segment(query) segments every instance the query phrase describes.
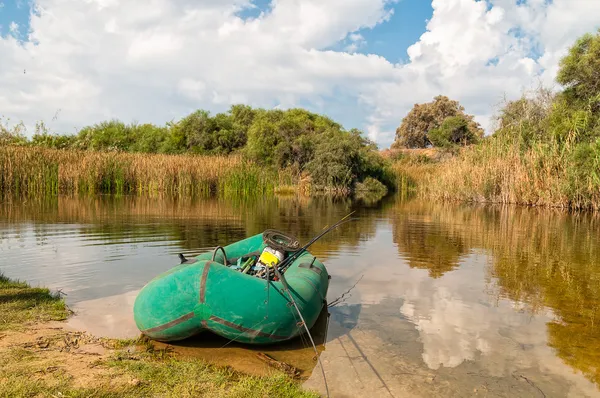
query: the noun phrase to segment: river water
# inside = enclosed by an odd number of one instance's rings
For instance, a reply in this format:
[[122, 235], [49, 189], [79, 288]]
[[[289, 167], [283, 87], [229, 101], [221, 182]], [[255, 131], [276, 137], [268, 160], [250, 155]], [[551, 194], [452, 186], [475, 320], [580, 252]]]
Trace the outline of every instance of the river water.
[[[249, 201], [114, 197], [102, 196], [85, 198], [60, 197], [47, 201], [6, 201], [0, 204], [0, 273], [63, 292], [75, 314], [68, 326], [108, 337], [136, 337], [139, 333], [130, 315], [136, 292], [156, 275], [178, 264], [178, 252], [188, 256], [273, 228], [296, 235], [302, 243], [354, 209], [356, 218], [312, 247], [311, 252], [325, 263], [332, 277], [328, 298], [331, 302], [349, 290], [341, 302], [324, 313], [314, 332], [331, 397], [477, 396], [576, 397], [600, 395], [600, 218], [587, 214], [568, 214], [558, 211], [509, 207], [472, 207], [389, 198], [374, 204], [322, 198], [281, 197]], [[196, 356], [252, 373], [263, 374], [271, 368], [256, 356], [259, 351], [299, 368], [306, 387], [325, 392], [325, 384], [311, 348], [301, 339], [277, 346], [251, 348], [213, 338], [196, 338], [171, 347], [183, 354]]]

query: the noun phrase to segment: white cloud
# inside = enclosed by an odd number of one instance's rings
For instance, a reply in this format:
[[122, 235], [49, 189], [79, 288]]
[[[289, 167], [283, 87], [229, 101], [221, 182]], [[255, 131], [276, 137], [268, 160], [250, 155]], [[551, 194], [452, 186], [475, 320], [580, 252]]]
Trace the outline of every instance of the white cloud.
[[352, 33], [348, 35], [348, 40], [351, 42], [345, 47], [345, 51], [352, 53], [356, 52], [359, 48], [364, 46], [366, 45], [366, 41], [364, 37], [359, 33]]
[[[285, 107], [309, 102], [318, 112], [329, 112], [327, 97], [345, 98], [337, 114], [356, 114], [359, 106], [368, 116], [361, 126], [384, 147], [390, 144], [395, 127], [414, 103], [426, 101], [441, 93], [459, 100], [483, 122], [487, 123], [493, 107], [503, 96], [514, 97], [538, 78], [550, 83], [556, 72], [557, 62], [574, 39], [598, 25], [600, 2], [584, 0], [556, 0], [549, 4], [539, 0], [517, 5], [515, 0], [491, 0], [490, 5], [472, 0], [433, 0], [434, 13], [419, 41], [408, 49], [409, 63], [396, 66], [380, 56], [354, 53], [365, 41], [360, 31], [390, 20], [392, 0], [273, 0], [270, 11], [255, 18], [241, 19], [237, 13], [253, 5], [247, 0], [168, 1], [154, 0], [144, 3], [122, 0], [92, 0], [88, 1], [38, 0], [30, 22], [30, 42], [22, 44], [9, 35], [0, 39], [0, 108], [6, 116], [32, 124], [39, 119], [49, 121], [59, 108], [62, 114], [53, 126], [65, 131], [110, 117], [161, 123], [198, 108], [221, 110], [236, 102], [246, 102], [256, 106]], [[343, 39], [350, 43], [345, 52], [328, 50]], [[538, 59], [531, 55], [534, 49], [542, 56]]]
[[17, 34], [18, 32], [19, 26], [17, 22], [12, 21], [9, 25], [9, 32], [12, 34]]

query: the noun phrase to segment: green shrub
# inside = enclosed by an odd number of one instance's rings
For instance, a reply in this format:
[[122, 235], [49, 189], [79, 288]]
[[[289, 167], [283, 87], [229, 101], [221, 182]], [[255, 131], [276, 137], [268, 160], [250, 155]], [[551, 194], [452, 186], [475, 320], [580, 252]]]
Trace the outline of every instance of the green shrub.
[[453, 116], [445, 119], [439, 128], [434, 129], [429, 132], [429, 138], [434, 147], [448, 148], [461, 145], [462, 146], [470, 145], [478, 142], [479, 137], [469, 128], [469, 120], [468, 120], [462, 116]]
[[377, 180], [371, 177], [367, 177], [361, 182], [356, 184], [355, 190], [358, 192], [367, 192], [380, 193], [384, 195], [388, 192], [387, 188], [384, 184]]

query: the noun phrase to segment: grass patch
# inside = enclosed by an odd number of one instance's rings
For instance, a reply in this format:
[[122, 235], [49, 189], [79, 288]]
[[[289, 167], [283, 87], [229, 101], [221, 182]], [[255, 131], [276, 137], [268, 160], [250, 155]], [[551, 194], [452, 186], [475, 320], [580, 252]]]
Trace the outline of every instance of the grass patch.
[[98, 361], [94, 367], [112, 370], [110, 374], [99, 375], [90, 379], [85, 387], [77, 386], [75, 378], [69, 374], [68, 370], [50, 370], [46, 363], [36, 362], [34, 357], [25, 357], [18, 359], [18, 356], [9, 354], [10, 364], [5, 361], [0, 362], [0, 397], [96, 397], [100, 398], [117, 397], [179, 397], [260, 398], [265, 397], [308, 398], [319, 397], [316, 393], [305, 391], [285, 374], [277, 374], [267, 377], [254, 377], [238, 373], [226, 368], [215, 367], [198, 360], [169, 358], [162, 360], [156, 360], [148, 357], [136, 360], [117, 358]]
[[53, 294], [46, 288], [35, 288], [30, 286], [26, 283], [18, 281], [13, 281], [0, 274], [0, 331], [7, 330], [23, 329], [27, 323], [36, 322], [44, 322], [65, 320], [70, 313], [63, 299], [57, 294]]
[[[70, 346], [65, 345], [68, 339], [64, 331], [55, 330], [32, 341], [32, 336], [22, 333], [28, 324], [53, 320], [64, 320], [70, 314], [63, 299], [44, 288], [34, 288], [26, 283], [9, 279], [0, 274], [0, 331], [6, 331], [4, 335], [0, 334], [0, 397], [94, 397], [101, 398], [124, 397], [240, 397], [245, 398], [276, 397], [305, 398], [319, 396], [314, 393], [303, 390], [299, 384], [283, 373], [275, 373], [266, 377], [255, 377], [240, 373], [228, 368], [213, 366], [201, 360], [175, 357], [169, 349], [156, 349], [151, 341], [143, 337], [135, 339], [82, 339]], [[101, 345], [110, 351], [97, 357], [74, 354], [71, 350], [88, 343]], [[9, 335], [12, 343], [2, 345], [2, 339]], [[22, 335], [22, 343], [13, 343]]]
[[216, 367], [196, 359], [184, 359], [168, 357], [161, 359], [156, 359], [156, 353], [144, 356], [139, 360], [123, 359], [118, 356], [107, 362], [106, 365], [134, 378], [139, 384], [133, 396], [188, 397], [196, 396], [219, 397], [308, 397], [319, 397], [315, 393], [303, 391], [299, 385], [281, 372], [268, 377], [254, 377], [239, 373], [227, 368]]

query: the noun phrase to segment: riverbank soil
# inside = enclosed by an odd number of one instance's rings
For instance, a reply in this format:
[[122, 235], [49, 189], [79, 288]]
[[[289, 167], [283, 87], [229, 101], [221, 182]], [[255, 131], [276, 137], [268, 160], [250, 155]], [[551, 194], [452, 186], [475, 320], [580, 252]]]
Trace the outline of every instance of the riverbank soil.
[[[226, 367], [218, 367], [201, 360], [177, 355], [167, 344], [160, 348], [152, 342], [142, 338], [125, 340], [93, 337], [90, 333], [67, 330], [63, 321], [69, 313], [62, 299], [52, 294], [46, 289], [32, 288], [23, 283], [11, 281], [0, 275], [0, 397], [146, 397], [150, 396], [171, 397], [314, 397], [319, 395], [302, 390], [294, 379], [293, 369], [271, 367], [270, 375], [261, 377], [251, 376]], [[271, 365], [278, 365], [277, 360]]]

